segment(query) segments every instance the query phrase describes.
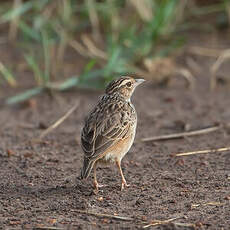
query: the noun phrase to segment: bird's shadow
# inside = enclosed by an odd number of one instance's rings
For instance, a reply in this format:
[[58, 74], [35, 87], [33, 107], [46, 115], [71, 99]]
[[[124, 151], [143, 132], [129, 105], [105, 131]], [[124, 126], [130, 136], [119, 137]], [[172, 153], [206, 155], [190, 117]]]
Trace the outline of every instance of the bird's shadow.
[[1, 184], [0, 187], [0, 196], [3, 197], [9, 198], [10, 197], [20, 197], [25, 196], [30, 197], [30, 196], [34, 197], [47, 196], [53, 196], [58, 195], [62, 196], [69, 194], [77, 194], [81, 196], [90, 196], [94, 194], [93, 191], [92, 185], [89, 184], [91, 183], [85, 183], [87, 182], [75, 178], [75, 180], [73, 183], [72, 181], [68, 183], [65, 181], [63, 181], [63, 184], [44, 186], [46, 185], [39, 185], [41, 184], [33, 185], [17, 185], [13, 183], [7, 184]]

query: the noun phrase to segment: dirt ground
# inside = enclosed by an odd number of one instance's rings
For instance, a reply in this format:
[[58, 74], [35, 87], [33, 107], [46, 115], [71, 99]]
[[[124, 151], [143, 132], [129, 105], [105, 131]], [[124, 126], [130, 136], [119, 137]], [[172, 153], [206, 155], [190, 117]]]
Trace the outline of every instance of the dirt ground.
[[[92, 191], [92, 176], [86, 182], [78, 179], [82, 162], [82, 151], [79, 143], [80, 133], [84, 118], [101, 93], [83, 90], [74, 90], [57, 95], [53, 98], [46, 94], [39, 96], [27, 103], [9, 107], [0, 102], [0, 229], [140, 229], [157, 219], [162, 221], [177, 218], [170, 223], [159, 224], [148, 228], [157, 229], [229, 229], [230, 223], [230, 151], [175, 157], [174, 153], [226, 147], [230, 147], [230, 130], [226, 128], [208, 134], [181, 139], [151, 142], [140, 142], [142, 138], [199, 129], [213, 126], [230, 122], [230, 108], [229, 104], [230, 88], [226, 84], [219, 85], [213, 92], [209, 91], [210, 66], [216, 59], [184, 53], [182, 60], [193, 58], [200, 67], [200, 71], [195, 73], [196, 81], [194, 90], [189, 90], [181, 77], [174, 78], [169, 87], [153, 87], [152, 82], [147, 82], [137, 89], [133, 97], [139, 120], [135, 142], [129, 153], [124, 158], [122, 164], [125, 176], [130, 187], [120, 192], [120, 177], [115, 167], [99, 168], [98, 173], [99, 182], [105, 185], [96, 196]], [[75, 112], [59, 127], [47, 136], [39, 143], [30, 142], [31, 139], [38, 137], [41, 132], [64, 114], [76, 102], [80, 103]], [[10, 89], [2, 86], [0, 93], [0, 101], [22, 89]], [[199, 39], [199, 43], [191, 40], [190, 45], [196, 45], [205, 46], [206, 39]], [[226, 73], [230, 73], [230, 65], [222, 67]], [[123, 220], [118, 216], [132, 218]], [[222, 43], [215, 44], [217, 48], [221, 47]], [[2, 44], [0, 49], [6, 49]]]

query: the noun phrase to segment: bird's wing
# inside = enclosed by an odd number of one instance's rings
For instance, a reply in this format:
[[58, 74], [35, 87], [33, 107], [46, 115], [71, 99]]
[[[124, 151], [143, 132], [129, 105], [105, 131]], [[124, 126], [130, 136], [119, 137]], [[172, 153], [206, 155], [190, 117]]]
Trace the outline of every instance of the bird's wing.
[[104, 114], [99, 114], [102, 116], [98, 116], [97, 115], [98, 119], [94, 119], [90, 117], [88, 119], [85, 126], [82, 131], [81, 140], [83, 150], [86, 158], [96, 159], [102, 155], [107, 149], [111, 147], [116, 143], [121, 140], [128, 137], [131, 133], [130, 132], [130, 128], [133, 124], [128, 115], [120, 112], [116, 112], [105, 116]]

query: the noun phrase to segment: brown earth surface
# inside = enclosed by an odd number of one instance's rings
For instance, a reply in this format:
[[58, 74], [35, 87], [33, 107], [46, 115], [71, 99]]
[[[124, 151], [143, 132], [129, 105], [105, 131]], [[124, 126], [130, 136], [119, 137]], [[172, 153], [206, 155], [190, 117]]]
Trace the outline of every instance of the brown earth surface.
[[[140, 142], [141, 138], [181, 132], [188, 130], [195, 130], [230, 122], [230, 88], [225, 84], [219, 85], [212, 93], [209, 89], [210, 66], [215, 59], [202, 56], [197, 57], [190, 54], [183, 54], [182, 61], [188, 58], [193, 58], [200, 67], [200, 71], [195, 73], [196, 81], [194, 90], [189, 90], [181, 77], [174, 78], [168, 87], [153, 87], [152, 82], [147, 82], [137, 89], [133, 97], [139, 120], [135, 142], [129, 153], [125, 157], [122, 162], [125, 176], [130, 187], [120, 192], [120, 177], [115, 167], [97, 169], [99, 181], [105, 185], [96, 196], [92, 191], [92, 176], [86, 182], [78, 179], [82, 162], [82, 151], [79, 143], [80, 133], [84, 118], [101, 93], [83, 90], [74, 90], [60, 94], [56, 94], [54, 98], [44, 94], [31, 100], [27, 103], [9, 107], [1, 103], [0, 109], [0, 228], [5, 229], [140, 229], [151, 223], [156, 223], [151, 229], [229, 229], [230, 223], [230, 151], [175, 157], [173, 153], [230, 147], [230, 130], [226, 127], [214, 132], [202, 135], [171, 140], [150, 142]], [[75, 112], [54, 131], [44, 138], [42, 142], [36, 143], [29, 141], [37, 137], [50, 125], [64, 114], [76, 102], [80, 103]], [[2, 86], [0, 96], [1, 100], [22, 90], [21, 88], [14, 90]], [[199, 43], [191, 40], [192, 45], [205, 46], [206, 39], [199, 39]], [[158, 223], [153, 220], [168, 220], [172, 218], [179, 218], [169, 223]], [[223, 72], [230, 73], [230, 64], [223, 66]], [[112, 216], [131, 217], [130, 221], [112, 217]], [[215, 48], [222, 48], [222, 43], [215, 43]], [[230, 45], [226, 42], [224, 48]], [[0, 49], [6, 49], [1, 45]]]

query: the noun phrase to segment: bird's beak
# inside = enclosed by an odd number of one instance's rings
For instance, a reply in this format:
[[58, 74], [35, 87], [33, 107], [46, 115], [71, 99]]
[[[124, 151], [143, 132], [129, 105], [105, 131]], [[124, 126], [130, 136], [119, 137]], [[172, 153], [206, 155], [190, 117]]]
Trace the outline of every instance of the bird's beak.
[[135, 79], [136, 86], [144, 82], [146, 80], [144, 79]]

